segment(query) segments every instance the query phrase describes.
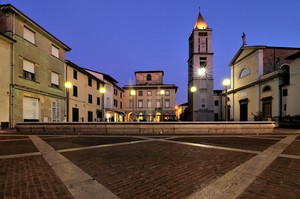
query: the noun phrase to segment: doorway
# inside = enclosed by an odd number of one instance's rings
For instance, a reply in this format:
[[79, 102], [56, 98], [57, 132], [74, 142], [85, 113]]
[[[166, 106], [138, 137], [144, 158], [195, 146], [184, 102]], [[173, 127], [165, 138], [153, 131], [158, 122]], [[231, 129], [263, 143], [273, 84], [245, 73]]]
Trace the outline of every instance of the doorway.
[[248, 121], [248, 99], [244, 100], [241, 100], [240, 103], [240, 121]]
[[79, 122], [79, 109], [77, 108], [72, 108], [72, 121], [75, 122]]

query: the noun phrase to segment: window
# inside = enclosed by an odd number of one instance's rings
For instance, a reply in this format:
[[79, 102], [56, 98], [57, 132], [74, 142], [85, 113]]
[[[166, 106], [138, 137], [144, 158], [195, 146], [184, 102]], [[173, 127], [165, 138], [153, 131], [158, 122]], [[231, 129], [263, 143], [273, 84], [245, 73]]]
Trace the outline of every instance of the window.
[[263, 87], [263, 92], [266, 92], [271, 90], [271, 87], [267, 85], [268, 86]]
[[23, 77], [26, 79], [33, 81], [35, 81], [35, 72], [34, 63], [30, 62], [26, 60], [23, 60]]
[[143, 108], [143, 100], [139, 99], [138, 102], [138, 108]]
[[90, 77], [88, 77], [88, 86], [92, 87], [92, 78]]
[[283, 96], [288, 96], [288, 90], [287, 89], [283, 89]]
[[97, 105], [100, 105], [100, 97], [97, 97]]
[[77, 72], [74, 68], [73, 73], [73, 78], [76, 79], [77, 79]]
[[28, 97], [24, 97], [23, 100], [23, 118], [25, 122], [28, 121], [28, 122], [33, 121], [39, 121], [40, 117], [40, 103], [39, 99], [35, 98]]
[[246, 67], [242, 69], [240, 73], [239, 78], [242, 78], [249, 75], [250, 73], [250, 71], [248, 67]]
[[152, 104], [152, 100], [151, 99], [147, 99], [147, 108], [151, 108]]
[[166, 108], [170, 108], [170, 99], [165, 99], [165, 106]]
[[114, 107], [116, 107], [117, 109], [118, 105], [118, 100], [114, 99]]
[[120, 92], [120, 98], [122, 98], [122, 92]]
[[51, 85], [52, 87], [59, 88], [59, 75], [57, 73], [53, 72], [51, 72]]
[[88, 111], [88, 122], [93, 122], [93, 112], [92, 111]]
[[129, 101], [129, 108], [133, 108], [133, 100], [131, 98]]
[[168, 90], [166, 90], [165, 93], [166, 96], [170, 96], [170, 91]]
[[52, 115], [51, 121], [54, 122], [60, 122], [60, 103], [58, 102], [52, 102], [51, 105], [51, 117]]
[[120, 102], [120, 109], [124, 108], [122, 106], [122, 102]]
[[152, 91], [147, 91], [147, 96], [152, 96]]
[[156, 107], [159, 108], [161, 107], [161, 100], [160, 99], [156, 99]]
[[116, 89], [114, 89], [114, 95], [117, 96], [118, 94], [118, 90]]
[[59, 49], [56, 47], [52, 45], [51, 50], [51, 54], [56, 57], [59, 58]]
[[92, 103], [92, 95], [90, 94], [88, 94], [88, 103]]
[[143, 91], [138, 91], [138, 96], [143, 96]]
[[219, 106], [219, 101], [217, 100], [215, 100], [214, 104], [215, 106]]
[[73, 96], [78, 97], [78, 87], [73, 85]]
[[147, 80], [147, 81], [151, 81], [152, 79], [152, 78], [151, 74], [147, 74], [147, 78], [146, 76]]
[[97, 82], [97, 90], [101, 89], [100, 88], [100, 84], [101, 83]]
[[24, 39], [25, 39], [30, 42], [34, 44], [35, 44], [35, 33], [26, 27], [24, 27], [24, 36], [23, 34]]

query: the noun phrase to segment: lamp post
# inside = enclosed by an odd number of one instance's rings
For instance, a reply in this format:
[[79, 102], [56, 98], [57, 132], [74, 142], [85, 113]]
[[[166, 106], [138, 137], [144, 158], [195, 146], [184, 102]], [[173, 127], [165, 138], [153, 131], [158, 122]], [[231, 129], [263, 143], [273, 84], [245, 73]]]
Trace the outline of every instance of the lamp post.
[[192, 86], [190, 89], [191, 94], [192, 92], [192, 96], [191, 111], [191, 120], [194, 121], [194, 94], [197, 90], [197, 87], [196, 86]]
[[135, 105], [134, 101], [136, 100], [134, 100], [136, 93], [136, 91], [134, 90], [130, 90], [130, 96], [132, 96], [132, 121], [133, 121], [135, 116], [134, 111], [135, 111], [134, 108], [135, 110], [134, 103]]
[[228, 121], [228, 104], [227, 91], [228, 87], [230, 84], [230, 79], [226, 78], [227, 79], [224, 79], [222, 83], [224, 87], [225, 91], [225, 121]]
[[163, 101], [163, 97], [165, 93], [165, 90], [161, 89], [163, 90], [160, 90], [161, 100], [161, 121], [163, 121], [163, 108], [164, 104]]
[[101, 98], [102, 104], [101, 102], [102, 115], [101, 118], [102, 116], [102, 121], [105, 121], [105, 114], [104, 99], [104, 94], [106, 91], [105, 87], [100, 87], [99, 91], [101, 94], [101, 96], [102, 100]]
[[69, 121], [69, 89], [73, 87], [71, 86], [73, 86], [71, 82], [65, 82], [66, 94], [66, 113], [67, 111], [66, 115], [66, 119], [68, 123]]

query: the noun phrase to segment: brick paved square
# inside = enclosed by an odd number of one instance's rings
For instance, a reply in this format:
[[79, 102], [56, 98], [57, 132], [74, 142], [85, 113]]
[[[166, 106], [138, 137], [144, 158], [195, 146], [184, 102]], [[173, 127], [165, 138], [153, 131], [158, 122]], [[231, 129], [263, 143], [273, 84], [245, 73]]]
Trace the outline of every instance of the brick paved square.
[[72, 148], [84, 147], [89, 146], [101, 145], [118, 143], [129, 142], [143, 140], [145, 139], [143, 139], [131, 137], [112, 137], [106, 136], [108, 137], [86, 136], [88, 137], [82, 136], [76, 136], [72, 137], [68, 136], [69, 137], [64, 137], [56, 138], [58, 137], [52, 138], [47, 138], [41, 137], [43, 140], [55, 149], [58, 150]]
[[223, 175], [228, 171], [236, 167], [253, 156], [252, 154], [211, 149], [165, 142], [153, 141], [148, 142], [94, 149], [62, 153], [66, 157], [95, 179], [121, 198], [183, 198], [204, 187], [211, 181]]
[[51, 199], [55, 198], [59, 199], [63, 198], [67, 199], [69, 198], [73, 198], [67, 189], [47, 163], [42, 156], [34, 156], [30, 157], [26, 157], [9, 159], [0, 159], [0, 198], [40, 198]]
[[206, 144], [215, 146], [219, 146], [226, 147], [242, 149], [249, 150], [262, 151], [266, 149], [277, 142], [278, 142], [278, 140], [264, 139], [255, 138], [243, 137], [213, 137], [204, 136], [200, 137], [186, 137], [171, 139], [174, 140], [184, 142], [196, 143], [201, 144]]
[[0, 141], [0, 156], [4, 155], [8, 155], [25, 153], [38, 152], [38, 150], [32, 141], [28, 138], [28, 140], [14, 140], [4, 141]]
[[276, 199], [300, 199], [300, 159], [278, 158], [259, 176], [258, 176], [256, 180], [245, 190], [243, 194], [238, 197], [240, 199], [247, 199], [254, 198], [252, 199], [262, 198], [271, 199], [269, 198]]
[[300, 156], [300, 140], [296, 140], [290, 144], [283, 152], [283, 154], [293, 155], [297, 155]]
[[2, 140], [6, 140], [21, 139], [28, 139], [28, 136], [14, 136], [4, 135], [0, 135], [0, 141]]

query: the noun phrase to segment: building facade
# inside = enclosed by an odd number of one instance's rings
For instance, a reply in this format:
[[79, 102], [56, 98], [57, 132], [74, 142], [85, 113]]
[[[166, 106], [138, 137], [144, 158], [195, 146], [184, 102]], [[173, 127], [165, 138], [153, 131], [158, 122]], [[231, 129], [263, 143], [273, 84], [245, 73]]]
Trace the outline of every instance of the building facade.
[[57, 122], [63, 121], [65, 113], [65, 90], [64, 86], [65, 78], [65, 60], [66, 52], [72, 49], [66, 45], [10, 4], [0, 5], [0, 32], [9, 37], [15, 41], [11, 45], [10, 51], [11, 63], [5, 66], [11, 75], [9, 82], [10, 88], [8, 93], [10, 102], [9, 109], [9, 126], [14, 127], [17, 122], [32, 121]]
[[100, 88], [105, 88], [105, 83], [100, 79], [96, 77], [84, 69], [75, 64], [70, 61], [67, 61], [66, 79], [68, 83], [70, 83], [70, 87], [67, 91], [67, 121], [72, 122], [89, 122], [104, 121], [105, 115], [103, 111], [103, 95], [100, 91]]
[[[300, 51], [300, 48], [279, 47], [265, 46], [247, 46], [244, 40], [242, 45], [230, 63], [231, 73], [231, 87], [228, 91], [228, 102], [230, 119], [237, 121], [245, 121], [254, 120], [255, 116], [260, 115], [264, 118], [280, 118], [285, 115], [295, 107], [297, 99], [296, 95], [293, 93], [299, 93], [297, 84], [300, 76], [297, 66], [291, 70], [292, 59], [287, 59], [287, 57]], [[292, 114], [297, 114], [294, 112], [289, 112]], [[297, 65], [297, 59], [294, 63]]]
[[164, 71], [135, 71], [136, 85], [127, 85], [123, 87], [124, 93], [124, 108], [126, 116], [126, 121], [146, 121], [153, 122], [166, 121], [177, 120], [175, 111], [177, 86], [173, 84], [164, 84], [163, 81]]
[[118, 81], [109, 75], [88, 69], [84, 69], [88, 72], [104, 82], [105, 85], [104, 100], [105, 118], [106, 121], [119, 122], [123, 122], [125, 119], [125, 114], [123, 108], [123, 100], [124, 90], [120, 87], [118, 85]]
[[189, 38], [189, 47], [188, 70], [188, 101], [189, 113], [190, 117], [189, 120], [196, 121], [213, 121], [215, 116], [214, 115], [214, 97], [213, 74], [213, 63], [212, 40], [212, 29], [208, 27], [200, 12], [199, 12], [197, 20], [193, 30]]

